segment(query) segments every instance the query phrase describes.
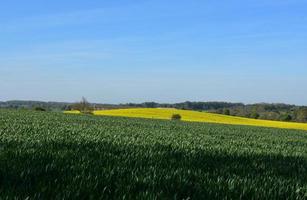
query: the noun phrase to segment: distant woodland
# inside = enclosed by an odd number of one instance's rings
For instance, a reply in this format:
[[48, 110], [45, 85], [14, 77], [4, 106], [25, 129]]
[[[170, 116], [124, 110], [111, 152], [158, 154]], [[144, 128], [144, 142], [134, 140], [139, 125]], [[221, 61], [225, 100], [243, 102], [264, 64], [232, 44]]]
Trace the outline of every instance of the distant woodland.
[[[141, 107], [146, 108], [172, 108], [189, 110], [193, 110], [203, 112], [203, 111], [220, 114], [228, 115], [245, 117], [257, 119], [262, 119], [295, 122], [307, 122], [307, 106], [301, 106], [285, 104], [270, 104], [266, 103], [250, 104], [237, 103], [219, 102], [190, 102], [188, 101], [186, 102], [170, 104], [164, 104], [153, 102], [147, 102], [138, 104], [134, 103], [120, 104], [102, 104], [92, 103], [90, 104], [93, 109], [106, 109], [129, 108]], [[61, 102], [53, 102], [31, 101], [12, 101], [0, 102], [0, 108], [23, 109], [31, 109], [41, 111], [59, 111], [79, 109], [79, 107], [83, 105], [85, 100], [84, 99], [80, 102], [73, 103]]]

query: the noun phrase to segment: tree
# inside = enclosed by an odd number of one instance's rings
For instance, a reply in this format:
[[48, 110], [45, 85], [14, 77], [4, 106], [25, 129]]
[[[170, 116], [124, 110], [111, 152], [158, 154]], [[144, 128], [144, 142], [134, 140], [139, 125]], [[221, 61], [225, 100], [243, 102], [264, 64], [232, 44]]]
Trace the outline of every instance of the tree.
[[257, 119], [261, 116], [256, 112], [253, 112], [251, 115], [251, 118]]
[[144, 102], [143, 105], [143, 107], [148, 108], [155, 108], [159, 106], [159, 104], [154, 102]]
[[93, 109], [94, 110], [90, 103], [87, 101], [85, 97], [82, 97], [81, 101], [78, 103], [76, 103], [71, 106], [73, 110], [77, 110], [81, 112], [81, 113], [88, 114], [92, 114]]
[[181, 120], [181, 115], [179, 114], [173, 114], [171, 118], [173, 120]]
[[223, 112], [224, 115], [230, 115], [230, 110], [228, 109], [224, 109]]
[[292, 120], [292, 116], [289, 114], [284, 114], [280, 116], [280, 120], [283, 121], [291, 121]]
[[38, 106], [33, 109], [36, 111], [46, 111], [46, 109], [42, 107], [41, 107]]
[[307, 122], [307, 107], [302, 107], [299, 109], [298, 110], [296, 114], [296, 120], [300, 122]]

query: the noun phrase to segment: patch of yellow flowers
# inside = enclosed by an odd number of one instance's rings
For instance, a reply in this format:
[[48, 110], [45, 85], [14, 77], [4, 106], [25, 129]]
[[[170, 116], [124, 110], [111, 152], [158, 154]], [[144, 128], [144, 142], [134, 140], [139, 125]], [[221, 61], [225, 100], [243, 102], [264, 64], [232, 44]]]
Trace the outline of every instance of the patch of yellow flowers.
[[81, 112], [77, 110], [72, 110], [68, 111], [64, 111], [65, 114], [80, 114]]
[[[100, 110], [94, 111], [94, 115], [116, 116], [129, 117], [141, 118], [160, 119], [171, 119], [173, 114], [180, 114], [183, 121], [198, 122], [218, 123], [223, 124], [242, 125], [246, 125], [268, 127], [279, 128], [294, 129], [307, 130], [307, 124], [302, 123], [286, 122], [253, 119], [240, 117], [216, 114], [211, 113], [194, 111], [162, 108], [135, 108], [131, 109], [120, 109], [104, 110]], [[77, 114], [80, 112], [76, 111], [69, 111], [65, 113], [70, 113]]]

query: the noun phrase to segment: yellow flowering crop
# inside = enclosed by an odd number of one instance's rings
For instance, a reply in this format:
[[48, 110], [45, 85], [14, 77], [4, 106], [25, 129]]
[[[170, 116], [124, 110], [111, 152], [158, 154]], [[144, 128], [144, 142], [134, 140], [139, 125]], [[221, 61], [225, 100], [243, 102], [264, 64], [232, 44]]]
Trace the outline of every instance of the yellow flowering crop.
[[307, 124], [302, 123], [286, 122], [275, 121], [265, 120], [260, 120], [247, 118], [230, 116], [225, 115], [215, 114], [204, 112], [193, 111], [173, 109], [155, 108], [134, 108], [132, 109], [120, 109], [104, 110], [94, 111], [94, 115], [99, 115], [115, 116], [132, 117], [147, 118], [156, 119], [171, 119], [172, 114], [180, 114], [183, 121], [200, 122], [219, 123], [223, 124], [244, 125], [258, 126], [280, 128], [281, 128], [307, 130]]
[[64, 111], [64, 113], [69, 114], [80, 114], [81, 112], [77, 110], [71, 110], [69, 111]]

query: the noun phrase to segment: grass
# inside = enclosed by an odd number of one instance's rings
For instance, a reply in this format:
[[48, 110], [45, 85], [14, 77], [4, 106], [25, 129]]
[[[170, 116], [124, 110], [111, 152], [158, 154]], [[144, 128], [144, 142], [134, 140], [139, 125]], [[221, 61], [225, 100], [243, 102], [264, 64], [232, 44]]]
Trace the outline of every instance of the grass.
[[200, 122], [219, 123], [223, 124], [244, 125], [257, 126], [278, 128], [295, 129], [303, 130], [307, 130], [307, 123], [282, 122], [278, 121], [262, 120], [239, 117], [230, 116], [210, 113], [193, 111], [172, 109], [152, 108], [137, 108], [135, 109], [123, 109], [105, 110], [95, 111], [94, 114], [97, 115], [115, 116], [134, 117], [144, 118], [159, 119], [171, 119], [172, 114], [180, 114], [183, 121]]
[[220, 124], [180, 122], [176, 121], [127, 118], [118, 117], [79, 115], [67, 115], [60, 113], [0, 110], [0, 199], [158, 199], [307, 199], [307, 132], [298, 130], [278, 129], [247, 126], [232, 126]]

